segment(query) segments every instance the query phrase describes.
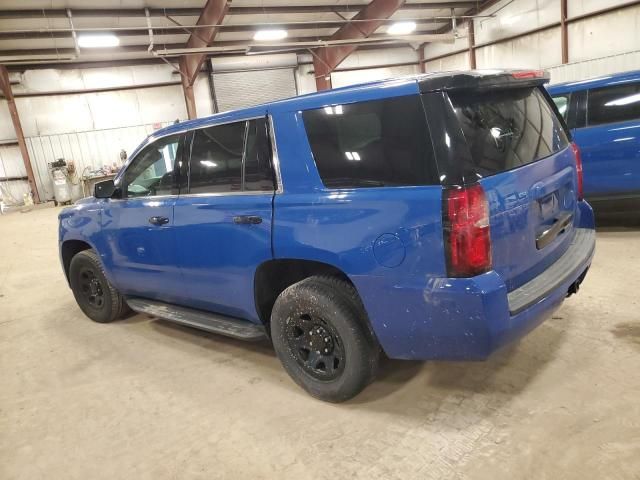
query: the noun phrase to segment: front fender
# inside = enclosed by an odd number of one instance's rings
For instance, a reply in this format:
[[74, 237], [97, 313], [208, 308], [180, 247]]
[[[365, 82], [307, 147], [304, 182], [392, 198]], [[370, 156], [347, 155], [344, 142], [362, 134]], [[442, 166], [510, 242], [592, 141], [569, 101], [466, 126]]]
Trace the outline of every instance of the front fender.
[[[59, 215], [59, 256], [61, 264], [66, 277], [66, 270], [64, 258], [64, 245], [73, 242], [78, 246], [80, 241], [85, 244], [98, 253], [102, 261], [104, 273], [111, 284], [113, 279], [109, 270], [104, 267], [106, 263], [103, 258], [105, 249], [101, 247], [102, 240], [101, 229], [101, 220], [103, 205], [104, 201], [92, 199], [95, 201], [84, 201], [71, 207], [63, 209]], [[76, 246], [75, 250], [83, 250]]]

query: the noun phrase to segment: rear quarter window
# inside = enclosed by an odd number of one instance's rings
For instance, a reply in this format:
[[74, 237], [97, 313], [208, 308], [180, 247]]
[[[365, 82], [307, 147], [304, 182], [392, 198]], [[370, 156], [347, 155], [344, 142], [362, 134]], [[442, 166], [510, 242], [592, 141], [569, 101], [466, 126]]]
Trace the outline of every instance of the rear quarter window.
[[455, 113], [464, 134], [477, 173], [486, 176], [520, 167], [546, 157], [568, 146], [568, 138], [559, 118], [537, 86], [502, 90], [493, 92], [459, 92], [450, 94]]
[[587, 113], [588, 111], [588, 125], [596, 125], [621, 122], [640, 119], [640, 82], [624, 84], [588, 90]]
[[340, 105], [333, 105], [322, 108], [304, 111], [302, 116], [314, 159], [323, 184], [329, 188], [344, 188], [433, 185], [438, 183], [437, 172], [423, 108], [418, 95]]
[[551, 96], [561, 116], [567, 121], [570, 99], [570, 94], [564, 94], [562, 95], [557, 95]]

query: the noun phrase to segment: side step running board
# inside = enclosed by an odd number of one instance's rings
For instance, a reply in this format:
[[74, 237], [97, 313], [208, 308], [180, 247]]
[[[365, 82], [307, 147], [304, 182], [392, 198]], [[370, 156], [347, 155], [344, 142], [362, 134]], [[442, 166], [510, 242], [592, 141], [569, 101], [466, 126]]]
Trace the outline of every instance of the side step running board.
[[131, 309], [139, 313], [143, 313], [187, 326], [244, 340], [256, 341], [267, 337], [264, 327], [245, 320], [169, 304], [157, 301], [134, 297], [130, 297], [125, 300]]

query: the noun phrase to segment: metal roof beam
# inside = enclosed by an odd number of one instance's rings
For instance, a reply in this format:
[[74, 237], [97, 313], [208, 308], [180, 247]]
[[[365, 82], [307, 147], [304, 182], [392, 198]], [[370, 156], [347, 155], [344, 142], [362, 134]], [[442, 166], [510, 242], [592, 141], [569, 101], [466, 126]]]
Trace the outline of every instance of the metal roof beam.
[[[297, 14], [330, 13], [334, 12], [347, 13], [356, 11], [359, 5], [336, 5], [329, 4], [323, 5], [273, 6], [258, 7], [244, 6], [230, 6], [228, 15], [291, 14]], [[74, 17], [145, 17], [145, 12], [143, 8], [88, 9], [83, 8], [72, 9]], [[13, 9], [9, 10], [0, 10], [0, 18], [4, 19], [19, 18], [63, 18], [67, 16], [66, 9]], [[455, 8], [463, 8], [468, 9], [477, 5], [478, 1], [446, 1], [444, 2], [430, 2], [406, 4], [402, 8], [406, 10], [433, 10]], [[149, 8], [150, 15], [155, 17], [174, 16], [199, 16], [203, 9], [197, 8]]]
[[[221, 24], [229, 8], [229, 2], [226, 0], [207, 0], [198, 20], [196, 25], [216, 25]], [[195, 80], [207, 55], [190, 55], [182, 58], [180, 62], [180, 70], [185, 76], [186, 87], [192, 87]], [[203, 28], [199, 28], [197, 34], [192, 33], [187, 43], [186, 48], [198, 48], [210, 46], [219, 30], [218, 27], [211, 26]]]
[[[340, 40], [366, 38], [372, 34], [383, 23], [380, 19], [388, 18], [405, 4], [405, 0], [373, 0], [352, 18], [360, 21], [356, 23], [348, 23], [331, 36], [330, 40]], [[359, 47], [355, 45], [343, 45], [345, 46], [319, 48], [312, 52], [314, 59], [314, 69], [316, 73], [316, 87], [320, 90], [331, 88], [330, 73], [345, 59]]]
[[[302, 23], [274, 23], [266, 24], [218, 25], [217, 29], [221, 32], [252, 33], [262, 28], [279, 28], [287, 30], [306, 30], [329, 29], [338, 29], [350, 23], [349, 21], [323, 21], [325, 22]], [[53, 38], [72, 38], [71, 28], [59, 30], [47, 31], [42, 29], [7, 31], [0, 31], [0, 40], [42, 39]], [[148, 26], [141, 26], [136, 28], [110, 29], [92, 29], [90, 33], [113, 33], [119, 36], [141, 36], [148, 37]], [[185, 35], [185, 30], [200, 33], [201, 28], [195, 29], [187, 25], [152, 27], [154, 35]], [[446, 20], [440, 19], [429, 18], [416, 20], [418, 32], [427, 27], [434, 27]], [[391, 19], [384, 19], [381, 24], [393, 23]], [[76, 29], [77, 34], [84, 29]], [[426, 31], [435, 33], [435, 29]]]

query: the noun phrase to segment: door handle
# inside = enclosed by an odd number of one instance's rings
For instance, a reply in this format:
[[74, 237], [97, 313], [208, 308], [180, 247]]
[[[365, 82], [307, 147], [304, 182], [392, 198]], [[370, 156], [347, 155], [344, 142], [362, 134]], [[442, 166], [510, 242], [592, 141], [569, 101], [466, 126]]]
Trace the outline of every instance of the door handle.
[[169, 218], [161, 216], [154, 216], [149, 218], [149, 223], [153, 225], [160, 226], [169, 223]]
[[573, 218], [573, 214], [567, 211], [566, 213], [559, 215], [551, 226], [540, 234], [536, 239], [536, 247], [540, 250], [552, 242], [559, 235], [564, 232], [569, 225], [570, 225]]
[[254, 225], [262, 223], [262, 218], [258, 216], [235, 216], [234, 215], [233, 220], [235, 224], [245, 224]]

